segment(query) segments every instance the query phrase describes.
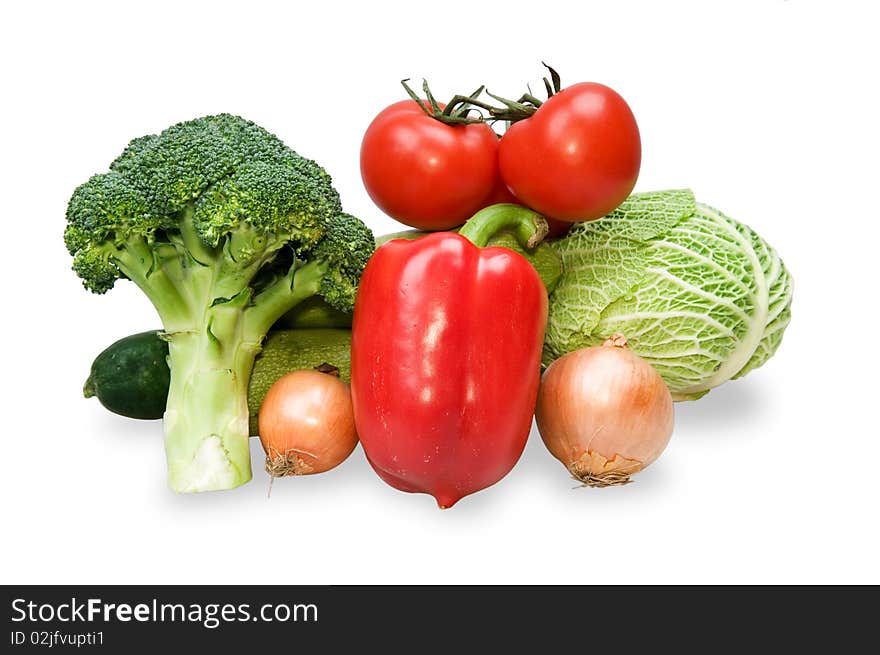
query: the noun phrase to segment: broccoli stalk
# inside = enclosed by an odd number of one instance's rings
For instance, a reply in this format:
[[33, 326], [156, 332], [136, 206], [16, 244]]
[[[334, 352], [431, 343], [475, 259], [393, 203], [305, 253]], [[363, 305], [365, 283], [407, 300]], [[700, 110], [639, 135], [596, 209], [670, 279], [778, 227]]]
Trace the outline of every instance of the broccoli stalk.
[[169, 346], [170, 385], [165, 414], [165, 440], [170, 485], [175, 491], [190, 492], [232, 488], [250, 480], [247, 390], [253, 363], [268, 330], [277, 319], [301, 302], [316, 295], [343, 312], [352, 310], [358, 279], [373, 248], [372, 234], [362, 222], [344, 213], [328, 176], [318, 165], [296, 154], [270, 133], [241, 118], [219, 114], [175, 125], [158, 135], [135, 139], [105, 173], [94, 176], [74, 192], [69, 205], [65, 241], [74, 259], [74, 269], [93, 293], [107, 292], [118, 278], [129, 278], [147, 295], [159, 314]]

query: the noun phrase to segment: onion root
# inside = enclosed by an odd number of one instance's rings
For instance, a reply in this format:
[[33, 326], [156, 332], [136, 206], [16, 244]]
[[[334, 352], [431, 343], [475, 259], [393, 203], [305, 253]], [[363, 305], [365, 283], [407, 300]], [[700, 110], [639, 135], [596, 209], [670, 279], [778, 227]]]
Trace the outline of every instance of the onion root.
[[291, 449], [284, 453], [275, 453], [272, 457], [266, 456], [265, 469], [267, 473], [274, 478], [295, 475], [306, 475], [310, 473], [314, 470], [314, 466], [301, 457], [304, 455], [314, 459], [319, 459], [316, 455], [296, 449]]
[[577, 460], [570, 463], [567, 467], [573, 478], [580, 482], [582, 486], [598, 488], [625, 485], [631, 482], [631, 476], [644, 468], [643, 462], [626, 458], [618, 454], [609, 460], [597, 452], [587, 451]]

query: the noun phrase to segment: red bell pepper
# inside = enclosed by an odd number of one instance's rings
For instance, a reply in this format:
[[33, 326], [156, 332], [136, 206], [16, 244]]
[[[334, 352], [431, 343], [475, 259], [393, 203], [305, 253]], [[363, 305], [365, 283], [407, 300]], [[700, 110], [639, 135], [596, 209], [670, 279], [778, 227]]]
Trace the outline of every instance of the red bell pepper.
[[503, 203], [480, 211], [457, 233], [439, 232], [414, 241], [395, 239], [379, 247], [363, 272], [355, 305], [352, 338], [351, 386], [357, 431], [369, 462], [384, 481], [402, 491], [431, 493], [441, 508], [450, 507], [462, 497], [492, 485], [506, 475], [520, 457], [529, 434], [539, 383], [542, 345], [547, 315], [547, 294], [539, 276], [526, 259], [504, 247], [481, 248], [495, 232], [511, 228], [524, 246], [534, 247], [547, 231], [546, 221], [530, 209]]

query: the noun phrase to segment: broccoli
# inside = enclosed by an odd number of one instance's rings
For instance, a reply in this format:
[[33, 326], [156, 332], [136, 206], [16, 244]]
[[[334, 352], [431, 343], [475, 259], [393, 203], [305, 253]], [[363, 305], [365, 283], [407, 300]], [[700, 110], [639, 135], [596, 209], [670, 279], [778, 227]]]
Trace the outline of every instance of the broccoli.
[[64, 238], [76, 272], [90, 291], [101, 294], [112, 288], [117, 278], [129, 279], [143, 291], [157, 309], [169, 344], [170, 387], [164, 419], [170, 487], [180, 493], [232, 488], [250, 480], [247, 392], [252, 366], [267, 331], [278, 318], [300, 302], [317, 295], [337, 309], [351, 312], [361, 271], [375, 246], [371, 232], [361, 221], [345, 213], [328, 174], [316, 163], [298, 155], [266, 130], [242, 118], [222, 113], [174, 125], [161, 133], [134, 139], [105, 172], [94, 176], [75, 190], [69, 202]]

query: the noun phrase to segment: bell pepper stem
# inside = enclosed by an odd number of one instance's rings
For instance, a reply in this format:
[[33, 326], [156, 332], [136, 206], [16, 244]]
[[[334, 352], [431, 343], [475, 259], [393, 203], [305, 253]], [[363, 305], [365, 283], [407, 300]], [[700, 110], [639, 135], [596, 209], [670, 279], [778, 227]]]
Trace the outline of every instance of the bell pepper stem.
[[546, 237], [549, 228], [546, 220], [538, 213], [520, 205], [505, 203], [500, 203], [483, 208], [471, 217], [458, 232], [478, 247], [485, 247], [489, 241], [496, 233], [506, 230], [511, 232], [523, 248], [530, 250], [534, 248]]

